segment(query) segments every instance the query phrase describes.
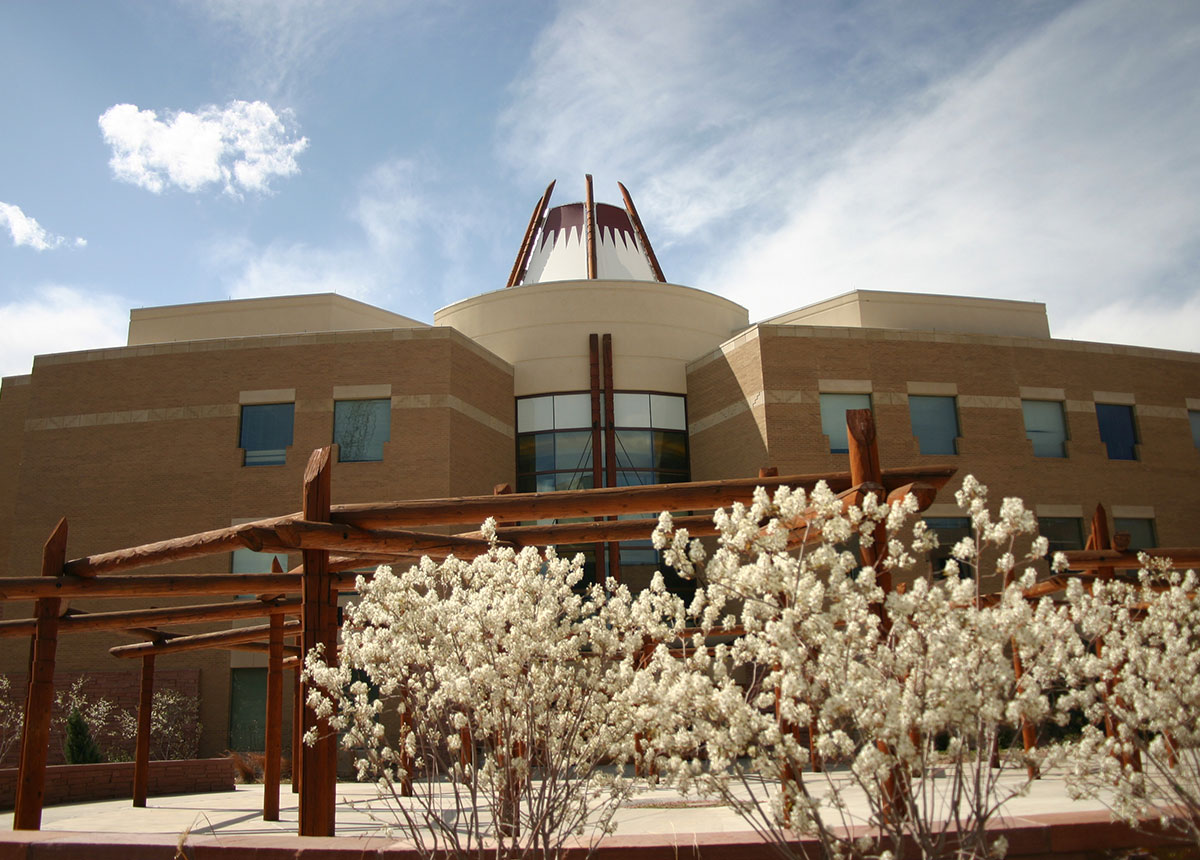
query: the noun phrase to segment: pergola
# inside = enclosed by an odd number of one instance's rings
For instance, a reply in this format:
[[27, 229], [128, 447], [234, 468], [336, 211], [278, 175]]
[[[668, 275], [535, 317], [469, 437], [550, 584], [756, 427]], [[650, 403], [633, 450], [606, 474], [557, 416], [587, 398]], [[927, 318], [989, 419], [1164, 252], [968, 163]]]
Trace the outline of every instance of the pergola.
[[[327, 654], [337, 654], [338, 591], [355, 589], [356, 569], [382, 563], [411, 563], [421, 556], [471, 558], [488, 551], [490, 545], [477, 530], [448, 535], [420, 530], [434, 527], [475, 526], [488, 517], [496, 518], [498, 542], [507, 546], [528, 546], [645, 540], [647, 520], [616, 520], [619, 515], [706, 510], [751, 500], [756, 487], [813, 487], [823, 479], [847, 506], [860, 503], [869, 492], [894, 504], [912, 492], [924, 511], [956, 470], [948, 466], [881, 469], [871, 411], [848, 411], [850, 471], [818, 475], [778, 475], [770, 468], [751, 478], [515, 495], [503, 484], [492, 495], [343, 505], [331, 505], [331, 448], [314, 450], [305, 469], [300, 512], [68, 560], [66, 520], [60, 521], [44, 544], [40, 577], [0, 577], [0, 602], [35, 600], [34, 617], [0, 622], [0, 637], [31, 636], [31, 656], [13, 829], [39, 829], [43, 802], [58, 635], [94, 630], [124, 630], [147, 640], [110, 649], [115, 657], [142, 660], [132, 804], [146, 805], [154, 668], [157, 655], [214, 648], [265, 651], [268, 656], [263, 819], [279, 820], [283, 671], [301, 669], [302, 656], [321, 643]], [[294, 713], [293, 790], [299, 792], [299, 835], [334, 835], [337, 739], [306, 705], [307, 684], [297, 683]], [[303, 564], [292, 570], [258, 574], [129, 574], [141, 568], [240, 550], [300, 551]], [[258, 599], [175, 607], [94, 612], [62, 611], [62, 600], [77, 597], [117, 599], [256, 594]], [[1139, 566], [1136, 554], [1110, 547], [1105, 523], [1103, 534], [1095, 529], [1088, 550], [1069, 554], [1074, 568], [1102, 571]], [[161, 626], [265, 618], [268, 624], [187, 635], [172, 634]], [[716, 532], [709, 515], [676, 518], [696, 537]], [[788, 524], [797, 542], [821, 539], [802, 519]], [[1155, 551], [1186, 563], [1200, 562], [1200, 549]], [[884, 540], [863, 551], [865, 564], [878, 563]], [[507, 523], [593, 517], [587, 522], [521, 525]], [[316, 744], [304, 747], [299, 740], [314, 725], [319, 730]], [[1044, 593], [1066, 586], [1057, 577], [1034, 588]], [[890, 575], [882, 574], [879, 584], [890, 590]]]

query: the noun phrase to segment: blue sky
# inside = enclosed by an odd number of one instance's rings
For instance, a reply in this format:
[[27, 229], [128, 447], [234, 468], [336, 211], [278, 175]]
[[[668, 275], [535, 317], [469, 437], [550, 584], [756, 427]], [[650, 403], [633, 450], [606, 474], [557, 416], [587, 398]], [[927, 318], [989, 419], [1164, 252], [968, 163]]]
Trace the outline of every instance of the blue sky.
[[620, 204], [617, 180], [629, 186], [669, 281], [716, 291], [746, 305], [755, 320], [856, 288], [964, 294], [1045, 301], [1055, 336], [1196, 350], [1200, 321], [1200, 3], [1182, 2], [742, 2], [321, 2], [317, 0], [79, 2], [0, 3], [0, 374], [27, 373], [34, 354], [123, 344], [130, 307], [312, 291], [337, 291], [428, 322], [438, 306], [503, 286], [536, 198], [553, 178], [558, 204], [582, 198], [584, 172], [595, 175], [598, 200]]

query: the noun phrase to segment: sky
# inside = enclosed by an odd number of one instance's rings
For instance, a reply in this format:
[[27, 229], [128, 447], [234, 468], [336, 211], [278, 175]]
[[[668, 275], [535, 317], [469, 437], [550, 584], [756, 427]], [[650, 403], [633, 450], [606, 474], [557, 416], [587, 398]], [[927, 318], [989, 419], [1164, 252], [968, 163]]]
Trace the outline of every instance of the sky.
[[428, 322], [442, 305], [504, 286], [535, 202], [553, 178], [556, 204], [583, 199], [585, 172], [595, 176], [597, 201], [621, 204], [617, 180], [629, 188], [668, 281], [716, 292], [746, 306], [753, 321], [859, 288], [1044, 301], [1055, 337], [1193, 350], [1200, 342], [1200, 3], [1126, 0], [941, 2], [741, 0], [737, 3], [550, 0], [502, 3], [401, 0], [154, 0], [44, 3], [0, 3], [0, 375], [28, 373], [33, 355], [124, 344], [130, 308], [306, 292], [337, 292]]

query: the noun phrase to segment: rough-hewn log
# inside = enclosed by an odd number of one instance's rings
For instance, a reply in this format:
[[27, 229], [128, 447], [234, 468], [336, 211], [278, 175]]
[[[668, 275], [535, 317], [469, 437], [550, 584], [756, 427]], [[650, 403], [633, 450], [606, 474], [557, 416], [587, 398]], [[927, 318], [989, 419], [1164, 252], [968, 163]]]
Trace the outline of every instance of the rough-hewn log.
[[538, 227], [546, 210], [556, 181], [551, 181], [542, 197], [535, 206], [523, 240], [509, 277], [505, 287], [515, 287], [522, 281], [525, 268], [531, 252]]
[[665, 278], [633, 202], [630, 194], [624, 185], [618, 181], [618, 186], [623, 197], [627, 212], [633, 227], [649, 261], [657, 282], [666, 283]]
[[[57, 597], [47, 597], [38, 600], [35, 606], [36, 629], [32, 643], [30, 672], [23, 727], [17, 783], [13, 826], [15, 830], [40, 830], [45, 782], [45, 772], [49, 741], [60, 602]], [[63, 518], [58, 523], [43, 547], [41, 575], [42, 581], [58, 579], [66, 557], [67, 523]]]
[[[163, 642], [148, 642], [111, 647], [108, 652], [116, 657], [125, 658], [141, 657], [150, 654], [165, 654], [219, 647], [236, 644], [250, 644], [269, 636], [270, 625], [266, 624], [185, 636], [179, 636]], [[298, 636], [301, 631], [300, 621], [289, 621], [284, 624], [285, 636]]]
[[258, 551], [262, 549], [255, 536], [257, 529], [272, 528], [296, 515], [291, 515], [267, 519], [93, 555], [68, 561], [64, 566], [64, 573], [76, 576], [94, 576], [119, 570], [129, 570], [152, 565], [181, 561], [246, 548]]
[[[367, 528], [403, 527], [459, 524], [476, 526], [490, 516], [500, 520], [522, 520], [649, 513], [656, 514], [664, 510], [707, 510], [727, 506], [736, 501], [749, 502], [757, 485], [771, 491], [782, 485], [810, 490], [822, 479], [836, 493], [853, 486], [849, 472], [714, 480], [710, 481], [535, 493], [520, 493], [503, 496], [478, 496], [365, 504], [344, 504], [331, 507], [331, 520]], [[940, 489], [957, 472], [954, 467], [930, 466], [920, 468], [884, 469], [882, 483], [887, 492], [915, 482], [923, 482]]]
[[90, 598], [183, 596], [188, 595], [225, 595], [266, 593], [298, 593], [301, 586], [300, 576], [293, 574], [228, 574], [122, 575], [87, 577], [65, 576], [55, 578], [11, 577], [0, 578], [0, 600], [26, 600], [47, 597], [86, 597]]
[[586, 193], [585, 210], [587, 274], [588, 279], [598, 279], [597, 258], [597, 242], [595, 222], [596, 218], [593, 191], [593, 180], [591, 174], [585, 174], [585, 189]]
[[[1099, 570], [1103, 568], [1109, 568], [1125, 570], [1142, 568], [1137, 552], [1109, 550], [1074, 550], [1064, 552], [1071, 570]], [[1175, 569], [1187, 569], [1200, 567], [1200, 547], [1160, 547], [1140, 551], [1153, 558], [1169, 559]]]
[[[605, 483], [609, 489], [617, 487], [615, 419], [615, 377], [613, 355], [613, 342], [611, 332], [602, 335], [602, 377], [604, 420], [604, 467]], [[607, 567], [604, 575], [615, 582], [620, 582], [620, 551], [618, 542], [608, 541], [605, 546], [604, 557]], [[611, 511], [598, 511], [591, 515], [612, 515]], [[663, 510], [681, 510], [685, 508], [663, 508]], [[559, 518], [568, 515], [558, 514]], [[644, 510], [635, 513], [646, 513]]]
[[304, 706], [302, 695], [303, 688], [300, 676], [302, 668], [302, 662], [299, 656], [293, 658], [285, 656], [282, 662], [282, 666], [293, 671], [293, 703], [292, 726], [292, 793], [298, 794], [300, 790], [301, 779], [303, 734], [302, 729]]
[[[850, 468], [852, 486], [866, 483], [885, 484], [883, 471], [880, 464], [874, 419], [870, 409], [846, 410]], [[881, 524], [874, 530], [874, 539], [871, 546], [863, 546], [860, 551], [864, 565], [874, 567], [876, 571], [876, 581], [886, 595], [892, 590], [892, 579], [890, 571], [884, 570], [882, 563], [886, 554], [886, 528]]]
[[151, 731], [155, 654], [143, 655], [140, 683], [137, 731], [136, 740], [132, 806], [137, 807], [145, 807], [147, 803], [149, 768], [150, 736]]
[[279, 821], [280, 794], [282, 719], [282, 666], [284, 643], [282, 615], [272, 616], [269, 627], [269, 642], [264, 761], [264, 796], [263, 819], [269, 821]]
[[[335, 836], [337, 736], [324, 721], [307, 704], [309, 686], [306, 682], [304, 694], [306, 704], [303, 725], [305, 731], [315, 725], [318, 737], [313, 745], [305, 745], [302, 752], [304, 780], [301, 787], [299, 809], [299, 836]], [[329, 553], [323, 549], [304, 549], [303, 554], [303, 649], [306, 654], [319, 646], [323, 646], [326, 661], [332, 666], [336, 664], [337, 596], [328, 567]], [[302, 500], [303, 519], [310, 522], [328, 522], [331, 494], [331, 472], [330, 449], [326, 447], [313, 452], [305, 470]]]
[[[297, 614], [300, 604], [298, 597], [280, 601], [241, 601], [213, 604], [106, 612], [86, 612], [62, 615], [59, 620], [60, 634], [100, 630], [130, 629], [135, 625], [187, 624], [292, 613]], [[0, 622], [0, 638], [30, 634], [36, 623], [34, 619], [13, 619]]]
[[465, 558], [484, 553], [489, 549], [489, 542], [481, 538], [451, 536], [404, 530], [368, 530], [345, 524], [318, 523], [297, 519], [275, 529], [280, 543], [274, 544], [264, 536], [263, 546], [268, 549], [315, 549], [378, 554], [382, 553], [453, 554]]

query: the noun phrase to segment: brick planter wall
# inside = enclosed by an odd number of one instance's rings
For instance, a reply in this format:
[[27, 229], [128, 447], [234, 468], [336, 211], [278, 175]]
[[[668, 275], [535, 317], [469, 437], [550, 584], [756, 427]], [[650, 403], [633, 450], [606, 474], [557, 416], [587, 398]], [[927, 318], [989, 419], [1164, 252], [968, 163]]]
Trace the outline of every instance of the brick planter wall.
[[[53, 765], [47, 767], [44, 804], [48, 805], [127, 797], [132, 798], [134, 762], [117, 762], [85, 765]], [[150, 761], [148, 794], [159, 795], [234, 790], [234, 771], [228, 758]], [[9, 810], [14, 808], [17, 768], [0, 768], [0, 809]]]

